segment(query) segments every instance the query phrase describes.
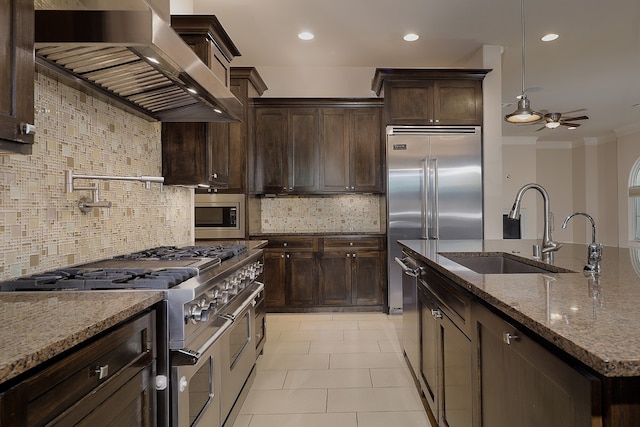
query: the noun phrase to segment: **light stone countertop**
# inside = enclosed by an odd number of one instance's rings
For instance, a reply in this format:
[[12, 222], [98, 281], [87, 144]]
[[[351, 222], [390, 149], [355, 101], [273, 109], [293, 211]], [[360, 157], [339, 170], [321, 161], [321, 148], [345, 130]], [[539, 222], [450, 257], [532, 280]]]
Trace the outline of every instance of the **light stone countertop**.
[[427, 263], [482, 300], [604, 376], [613, 377], [640, 376], [640, 248], [605, 247], [603, 251], [602, 272], [597, 278], [582, 272], [587, 258], [587, 245], [565, 244], [554, 256], [554, 265], [572, 270], [577, 273], [513, 274], [479, 274], [453, 262], [439, 253], [448, 252], [507, 252], [533, 260], [531, 249], [536, 240], [439, 241], [405, 240], [398, 243], [419, 254]]
[[116, 291], [73, 292], [69, 291], [37, 292], [12, 292], [0, 293], [0, 383], [11, 379], [133, 316], [161, 301], [163, 297], [163, 291]]

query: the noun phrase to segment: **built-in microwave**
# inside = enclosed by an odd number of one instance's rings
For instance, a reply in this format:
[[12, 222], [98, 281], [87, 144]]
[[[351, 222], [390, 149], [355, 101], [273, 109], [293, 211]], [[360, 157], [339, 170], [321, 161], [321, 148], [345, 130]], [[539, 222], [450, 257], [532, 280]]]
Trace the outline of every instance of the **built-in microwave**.
[[225, 238], [241, 239], [245, 239], [245, 195], [241, 194], [200, 194], [196, 193], [194, 201], [195, 233], [195, 239], [227, 239]]

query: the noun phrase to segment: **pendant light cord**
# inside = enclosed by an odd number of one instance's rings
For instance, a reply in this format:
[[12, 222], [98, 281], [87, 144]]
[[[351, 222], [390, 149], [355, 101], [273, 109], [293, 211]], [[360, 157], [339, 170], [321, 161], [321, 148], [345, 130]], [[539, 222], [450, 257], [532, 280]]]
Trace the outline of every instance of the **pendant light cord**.
[[521, 57], [522, 79], [521, 83], [522, 95], [526, 94], [525, 93], [525, 29], [524, 6], [524, 0], [521, 0], [521, 22], [522, 40], [521, 53], [522, 59]]

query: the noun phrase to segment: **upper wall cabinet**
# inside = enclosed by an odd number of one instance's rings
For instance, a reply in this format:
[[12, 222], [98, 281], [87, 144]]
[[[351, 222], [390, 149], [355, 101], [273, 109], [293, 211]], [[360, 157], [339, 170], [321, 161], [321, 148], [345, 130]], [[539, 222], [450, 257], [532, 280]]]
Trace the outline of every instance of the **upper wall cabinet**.
[[7, 153], [14, 152], [24, 154], [31, 154], [35, 130], [34, 125], [34, 2], [27, 0], [0, 0], [0, 40], [3, 58], [0, 62], [0, 153]]
[[375, 99], [271, 99], [255, 100], [255, 134], [252, 160], [255, 166], [252, 170], [255, 194], [331, 194], [349, 192], [383, 192], [384, 148], [382, 117], [382, 101]]
[[377, 69], [373, 79], [372, 88], [379, 96], [383, 95], [385, 103], [385, 123], [396, 125], [482, 125], [483, 111], [482, 81], [489, 70], [437, 69]]
[[267, 88], [254, 68], [247, 67], [229, 68], [231, 59], [239, 54], [214, 16], [173, 16], [172, 26], [216, 75], [243, 104], [243, 116], [241, 122], [181, 123], [163, 123], [162, 128], [163, 160], [163, 175], [167, 185], [197, 185], [210, 187], [208, 191], [245, 193], [247, 188], [246, 169], [248, 99], [260, 96]]

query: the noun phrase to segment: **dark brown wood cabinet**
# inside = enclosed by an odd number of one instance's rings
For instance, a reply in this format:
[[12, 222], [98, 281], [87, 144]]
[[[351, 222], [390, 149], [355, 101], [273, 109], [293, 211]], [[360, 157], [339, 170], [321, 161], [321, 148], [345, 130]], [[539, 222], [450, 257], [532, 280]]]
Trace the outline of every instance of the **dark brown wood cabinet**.
[[383, 192], [384, 148], [383, 128], [381, 124], [382, 104], [380, 100], [294, 99], [272, 99], [255, 100], [255, 132], [253, 153], [254, 171], [252, 192], [258, 194], [331, 194], [349, 192]]
[[311, 108], [263, 108], [257, 107], [255, 113], [256, 120], [255, 173], [255, 193], [312, 193], [318, 190], [318, 110]]
[[76, 425], [83, 426], [103, 425], [156, 426], [155, 374], [156, 342], [155, 311], [149, 311], [85, 344], [56, 361], [38, 370], [0, 394], [0, 425], [20, 427], [45, 425], [60, 426]]
[[315, 254], [317, 246], [317, 240], [312, 237], [300, 236], [270, 237], [268, 243], [264, 250], [264, 272], [265, 298], [268, 311], [276, 311], [287, 308], [298, 308], [317, 304], [317, 297]]
[[265, 251], [264, 279], [265, 283], [265, 297], [269, 311], [370, 310], [383, 311], [385, 302], [385, 237], [349, 236], [317, 237], [310, 236], [271, 236]]
[[419, 380], [426, 400], [434, 417], [441, 426], [460, 427], [473, 425], [473, 349], [470, 337], [465, 333], [471, 320], [469, 314], [470, 300], [457, 292], [451, 292], [446, 284], [446, 279], [429, 270], [419, 278], [417, 291], [420, 323], [420, 347]]
[[324, 108], [320, 110], [320, 147], [321, 154], [320, 165], [320, 173], [321, 191], [330, 193], [349, 192], [383, 192], [384, 146], [383, 128], [381, 124], [382, 116], [381, 108], [361, 107], [352, 109], [338, 108]]
[[266, 90], [266, 86], [255, 69], [250, 67], [230, 68], [230, 61], [239, 53], [214, 16], [204, 15], [202, 16], [172, 16], [172, 26], [191, 47], [204, 63], [208, 65], [219, 79], [224, 82], [243, 105], [242, 122], [179, 123], [162, 123], [163, 173], [166, 185], [210, 186], [210, 191], [217, 191], [227, 193], [247, 193], [247, 155], [250, 120], [249, 105], [252, 98], [260, 96]]
[[0, 38], [2, 45], [3, 58], [0, 62], [0, 153], [10, 153], [31, 154], [34, 140], [34, 72], [35, 68], [34, 53], [34, 2], [27, 0], [0, 0]]
[[480, 386], [481, 422], [477, 425], [496, 427], [514, 425], [514, 420], [518, 420], [518, 425], [523, 427], [547, 425], [580, 426], [588, 427], [603, 424], [599, 410], [599, 404], [594, 402], [594, 398], [600, 398], [600, 387], [599, 380], [569, 365], [529, 336], [521, 329], [508, 322], [478, 303], [474, 308], [474, 315], [477, 320], [478, 347], [478, 359]]
[[382, 309], [384, 302], [384, 280], [385, 276], [384, 247], [384, 237], [368, 237], [360, 238], [351, 236], [349, 237], [337, 237], [321, 238], [321, 251], [318, 255], [318, 281], [320, 300], [318, 305], [331, 306], [370, 306]]
[[377, 69], [373, 81], [372, 88], [379, 96], [384, 94], [385, 106], [385, 123], [389, 125], [482, 125], [483, 115], [483, 104], [482, 81], [489, 70], [437, 69]]

